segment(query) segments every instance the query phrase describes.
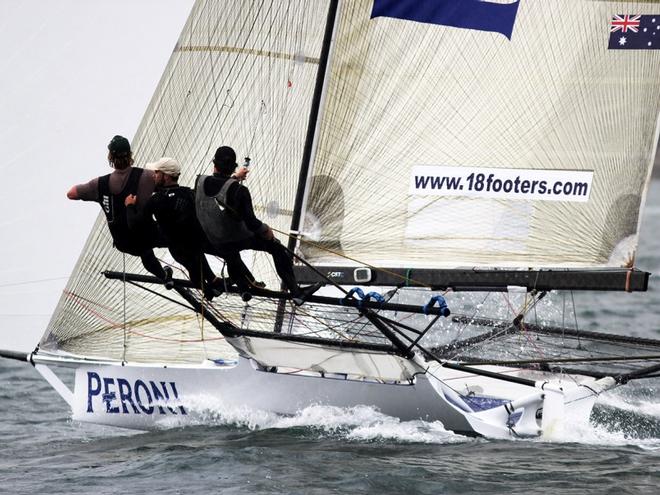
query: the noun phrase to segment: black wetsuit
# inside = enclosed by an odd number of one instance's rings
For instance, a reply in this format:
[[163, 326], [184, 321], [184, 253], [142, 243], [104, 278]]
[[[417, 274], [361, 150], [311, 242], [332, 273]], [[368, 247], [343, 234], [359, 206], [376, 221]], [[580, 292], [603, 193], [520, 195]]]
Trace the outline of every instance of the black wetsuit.
[[[293, 294], [297, 294], [299, 290], [293, 271], [292, 261], [285, 247], [276, 239], [267, 240], [262, 236], [268, 231], [269, 227], [258, 219], [254, 213], [251, 196], [248, 189], [236, 181], [229, 186], [226, 195], [227, 206], [238, 220], [242, 221], [251, 235], [246, 238], [220, 243], [215, 243], [214, 247], [225, 252], [236, 253], [246, 249], [268, 252], [273, 258], [276, 270], [287, 289]], [[209, 197], [218, 195], [226, 181], [232, 178], [228, 175], [214, 173], [213, 175], [205, 178], [202, 186], [204, 194]], [[205, 229], [214, 227], [201, 225]]]
[[165, 245], [164, 240], [159, 235], [156, 224], [148, 217], [137, 216], [129, 222], [127, 211], [124, 201], [130, 194], [137, 194], [139, 181], [144, 169], [130, 167], [130, 175], [123, 189], [117, 194], [112, 194], [110, 190], [110, 174], [98, 178], [98, 191], [97, 202], [102, 206], [115, 247], [121, 252], [140, 257], [145, 268], [157, 277], [162, 279], [166, 277], [165, 271], [153, 252], [153, 247], [161, 247]]
[[162, 233], [166, 239], [172, 257], [187, 269], [191, 282], [198, 288], [211, 286], [216, 277], [204, 255], [205, 252], [223, 257], [227, 263], [228, 274], [237, 285], [242, 286], [237, 282], [245, 280], [244, 288], [253, 282], [254, 278], [242, 261], [240, 255], [215, 251], [212, 248], [200, 226], [195, 213], [194, 192], [189, 187], [174, 185], [159, 189], [150, 197], [144, 208], [144, 216], [154, 216]]

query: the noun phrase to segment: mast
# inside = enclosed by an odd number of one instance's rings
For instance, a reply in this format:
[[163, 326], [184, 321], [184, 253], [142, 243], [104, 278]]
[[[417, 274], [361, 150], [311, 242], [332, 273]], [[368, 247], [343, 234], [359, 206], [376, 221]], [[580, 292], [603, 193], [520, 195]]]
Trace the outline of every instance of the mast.
[[[310, 112], [306, 136], [293, 211], [290, 231], [297, 232], [300, 227], [300, 224], [311, 162], [317, 131], [321, 103], [323, 97], [330, 51], [335, 28], [335, 24], [339, 0], [330, 0], [328, 13], [322, 47], [319, 62], [319, 66]], [[291, 251], [295, 249], [297, 241], [295, 237], [289, 237], [287, 248]]]
[[[311, 160], [317, 133], [320, 109], [325, 87], [327, 69], [338, 9], [339, 0], [330, 0], [319, 62], [319, 66], [311, 105], [305, 142], [299, 175], [290, 228], [290, 233], [297, 233], [299, 230], [311, 164]], [[277, 333], [281, 332], [285, 302], [280, 300], [274, 330]], [[288, 252], [292, 252], [296, 249], [297, 240], [295, 236], [290, 236], [287, 243]]]

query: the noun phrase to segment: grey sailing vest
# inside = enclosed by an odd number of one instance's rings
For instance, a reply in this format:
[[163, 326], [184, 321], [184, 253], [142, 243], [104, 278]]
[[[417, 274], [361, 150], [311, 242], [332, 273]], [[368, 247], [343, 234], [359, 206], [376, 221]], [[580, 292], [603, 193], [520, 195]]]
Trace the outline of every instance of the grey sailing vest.
[[227, 193], [231, 185], [237, 181], [232, 178], [228, 178], [218, 193], [214, 196], [207, 196], [204, 191], [204, 182], [209, 176], [201, 175], [197, 177], [195, 188], [195, 206], [198, 220], [210, 243], [215, 247], [220, 248], [225, 244], [243, 240], [253, 236], [253, 233], [249, 231], [243, 221], [232, 208], [227, 205]]

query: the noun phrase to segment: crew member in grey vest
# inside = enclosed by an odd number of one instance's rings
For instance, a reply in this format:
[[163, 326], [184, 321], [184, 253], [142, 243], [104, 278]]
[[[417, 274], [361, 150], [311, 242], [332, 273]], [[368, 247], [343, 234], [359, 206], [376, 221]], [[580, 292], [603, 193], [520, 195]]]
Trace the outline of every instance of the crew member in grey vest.
[[[211, 244], [220, 251], [230, 252], [248, 249], [268, 252], [273, 258], [276, 270], [284, 285], [294, 298], [295, 304], [302, 304], [307, 297], [320, 288], [320, 284], [304, 288], [299, 287], [294, 276], [292, 262], [287, 250], [274, 236], [272, 229], [256, 217], [253, 208], [251, 195], [248, 188], [231, 176], [237, 166], [235, 151], [227, 146], [222, 146], [217, 149], [213, 161], [215, 173], [211, 176], [198, 176], [195, 187], [196, 209], [199, 222]], [[238, 287], [249, 291], [249, 287]]]
[[[232, 284], [232, 280], [216, 277], [204, 254], [205, 250], [212, 251], [196, 217], [194, 193], [191, 188], [179, 185], [178, 180], [182, 168], [174, 158], [164, 157], [146, 166], [146, 170], [153, 170], [155, 174], [156, 191], [147, 201], [143, 209], [143, 216], [155, 217], [160, 231], [165, 238], [172, 257], [186, 268], [193, 286], [203, 290], [205, 297], [210, 300], [227, 286]], [[255, 282], [254, 278], [241, 259], [239, 253], [233, 253], [226, 258], [228, 272], [235, 277], [247, 280], [259, 287], [263, 287], [262, 282]], [[129, 195], [125, 201], [127, 208], [129, 226], [136, 217], [136, 205], [138, 198], [134, 195]]]
[[86, 183], [73, 186], [67, 193], [68, 199], [98, 202], [104, 212], [114, 245], [121, 252], [140, 257], [146, 270], [166, 282], [166, 287], [171, 288], [172, 269], [168, 266], [164, 269], [153, 252], [153, 247], [164, 247], [164, 243], [153, 220], [144, 217], [129, 228], [124, 201], [126, 197], [132, 194], [145, 199], [137, 202], [136, 206], [140, 212], [145, 200], [151, 196], [155, 186], [155, 176], [153, 171], [133, 167], [133, 160], [129, 140], [118, 135], [113, 137], [108, 146], [108, 163], [115, 170], [110, 174], [95, 178]]

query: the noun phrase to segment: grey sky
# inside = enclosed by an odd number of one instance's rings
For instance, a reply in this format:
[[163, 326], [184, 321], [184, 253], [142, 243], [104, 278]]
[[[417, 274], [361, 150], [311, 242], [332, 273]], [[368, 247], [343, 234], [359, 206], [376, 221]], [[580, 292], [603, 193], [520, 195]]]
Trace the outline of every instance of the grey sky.
[[132, 138], [193, 4], [193, 0], [0, 0], [0, 149], [3, 153], [0, 169], [4, 186], [0, 201], [0, 348], [31, 350], [43, 332], [99, 210], [95, 204], [67, 201], [65, 194], [70, 186], [109, 172], [106, 158], [108, 140], [116, 133]]

